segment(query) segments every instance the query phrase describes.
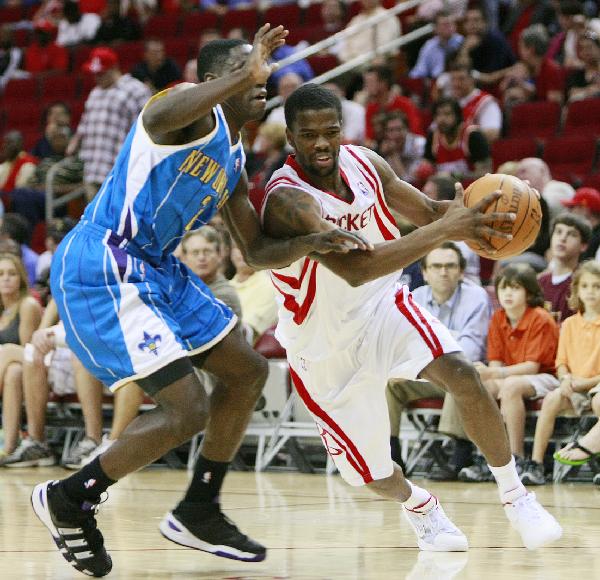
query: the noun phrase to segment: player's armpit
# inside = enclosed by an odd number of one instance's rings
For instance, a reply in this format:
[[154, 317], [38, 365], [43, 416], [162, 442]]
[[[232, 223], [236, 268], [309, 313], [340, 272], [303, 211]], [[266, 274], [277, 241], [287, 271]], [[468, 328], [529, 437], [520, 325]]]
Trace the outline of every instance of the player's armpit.
[[415, 225], [420, 226], [426, 225], [441, 218], [447, 209], [449, 202], [441, 202], [433, 200], [416, 188], [398, 177], [385, 159], [370, 149], [362, 148], [363, 152], [374, 166], [382, 183], [384, 196], [389, 207]]

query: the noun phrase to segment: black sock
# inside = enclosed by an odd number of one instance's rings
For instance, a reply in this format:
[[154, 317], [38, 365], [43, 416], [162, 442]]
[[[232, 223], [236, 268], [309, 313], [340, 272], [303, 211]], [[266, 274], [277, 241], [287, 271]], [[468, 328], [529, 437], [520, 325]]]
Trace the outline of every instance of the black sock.
[[461, 439], [455, 439], [455, 446], [452, 461], [457, 471], [465, 467], [472, 465], [473, 461], [473, 444], [469, 440]]
[[187, 503], [218, 503], [218, 499], [224, 478], [227, 472], [229, 466], [229, 462], [218, 462], [207, 459], [200, 454], [195, 466], [194, 474], [183, 501]]
[[98, 502], [102, 493], [106, 491], [109, 486], [116, 482], [108, 477], [101, 467], [99, 457], [96, 457], [93, 461], [86, 465], [73, 475], [59, 483], [68, 497], [77, 502], [90, 501], [94, 503]]

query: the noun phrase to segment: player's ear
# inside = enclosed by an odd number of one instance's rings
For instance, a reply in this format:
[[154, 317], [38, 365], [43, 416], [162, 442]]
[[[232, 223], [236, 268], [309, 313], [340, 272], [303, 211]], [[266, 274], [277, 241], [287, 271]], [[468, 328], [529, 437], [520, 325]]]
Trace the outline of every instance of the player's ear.
[[289, 144], [294, 150], [296, 149], [294, 140], [293, 135], [289, 127], [286, 127], [286, 137]]

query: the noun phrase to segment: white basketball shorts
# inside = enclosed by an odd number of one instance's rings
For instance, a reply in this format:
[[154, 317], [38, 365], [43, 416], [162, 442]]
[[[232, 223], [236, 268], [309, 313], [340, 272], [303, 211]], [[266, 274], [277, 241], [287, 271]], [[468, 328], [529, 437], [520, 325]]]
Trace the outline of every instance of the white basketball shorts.
[[443, 354], [462, 351], [460, 347], [447, 328], [413, 300], [408, 287], [404, 287], [380, 303], [365, 333], [347, 350], [325, 360], [311, 361], [292, 355], [288, 356], [293, 383], [304, 403], [316, 422], [324, 444], [344, 479], [351, 485], [358, 486], [390, 476], [394, 470], [390, 454], [390, 425], [385, 393], [386, 385], [390, 378], [415, 379], [428, 364]]

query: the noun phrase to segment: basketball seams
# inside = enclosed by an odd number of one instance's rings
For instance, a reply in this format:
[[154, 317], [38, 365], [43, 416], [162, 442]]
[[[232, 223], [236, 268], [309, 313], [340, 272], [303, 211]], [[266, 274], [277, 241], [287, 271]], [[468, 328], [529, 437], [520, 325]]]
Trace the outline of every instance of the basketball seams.
[[[531, 196], [528, 192], [527, 197], [527, 208], [523, 214], [521, 222], [517, 229], [513, 228], [512, 234], [513, 238], [509, 240], [502, 246], [496, 249], [500, 251], [504, 249], [507, 249], [510, 244], [517, 238], [519, 233], [527, 219], [529, 213], [529, 209], [531, 200]], [[514, 189], [515, 191], [514, 185], [515, 185], [513, 181], [513, 186], [512, 193], [514, 196]]]

